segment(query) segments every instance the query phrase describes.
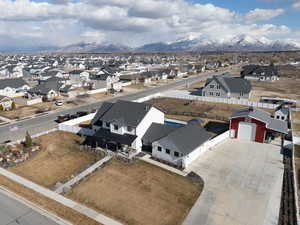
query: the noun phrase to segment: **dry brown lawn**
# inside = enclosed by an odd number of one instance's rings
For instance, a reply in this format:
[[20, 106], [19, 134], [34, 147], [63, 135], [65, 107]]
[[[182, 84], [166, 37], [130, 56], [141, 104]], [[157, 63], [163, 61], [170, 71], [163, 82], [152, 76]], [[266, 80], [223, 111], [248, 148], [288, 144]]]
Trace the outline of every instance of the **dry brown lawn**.
[[26, 187], [6, 178], [7, 177], [1, 176], [0, 177], [0, 186], [1, 186], [12, 192], [13, 192], [31, 202], [66, 220], [70, 222], [75, 225], [101, 225], [101, 224], [77, 212], [72, 209], [67, 207], [36, 192], [30, 189], [26, 188]]
[[[247, 106], [238, 105], [234, 105], [219, 103], [206, 102], [196, 101], [190, 102], [189, 100], [185, 100], [172, 98], [161, 98], [157, 99], [153, 99], [147, 102], [152, 104], [166, 112], [168, 118], [178, 119], [183, 118], [199, 118], [205, 121], [205, 119], [216, 120], [228, 120], [232, 113], [238, 110], [246, 108]], [[262, 109], [270, 113], [274, 110]]]
[[125, 87], [127, 88], [141, 90], [148, 88], [148, 87], [143, 84], [133, 84]]
[[293, 112], [293, 118], [292, 116], [293, 120], [300, 120], [300, 112]]
[[22, 118], [34, 115], [42, 110], [48, 109], [49, 110], [55, 110], [59, 108], [52, 102], [44, 102], [42, 103], [37, 104], [30, 106], [23, 106], [17, 105], [17, 107], [15, 110], [7, 111], [0, 111], [0, 115], [10, 119], [13, 119]]
[[188, 178], [182, 177], [147, 163], [140, 161], [131, 164], [127, 164], [119, 161], [114, 160], [107, 165], [102, 169], [96, 172], [87, 179], [73, 189], [67, 196], [74, 200], [82, 203], [126, 224], [135, 225], [177, 225], [181, 224], [189, 211], [201, 193], [203, 185], [198, 183], [194, 183]]
[[261, 96], [276, 97], [288, 98], [297, 100], [298, 105], [300, 102], [300, 79], [281, 79], [281, 80], [273, 82], [252, 82], [252, 93], [251, 100], [254, 101], [259, 101]]
[[37, 155], [21, 164], [11, 169], [11, 171], [32, 181], [48, 188], [52, 188], [57, 182], [66, 180], [77, 173], [82, 169], [86, 167], [90, 164], [97, 160], [97, 156], [94, 154], [86, 152], [81, 152], [79, 144], [82, 138], [74, 134], [65, 132], [57, 131], [44, 136], [39, 137], [35, 142], [40, 143], [42, 150]]

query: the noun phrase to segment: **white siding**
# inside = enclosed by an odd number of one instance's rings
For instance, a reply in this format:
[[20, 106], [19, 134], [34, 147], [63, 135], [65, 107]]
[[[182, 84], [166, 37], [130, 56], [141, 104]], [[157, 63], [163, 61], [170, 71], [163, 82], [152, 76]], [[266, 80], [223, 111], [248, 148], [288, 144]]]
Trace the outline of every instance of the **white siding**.
[[136, 134], [137, 138], [134, 144], [134, 146], [131, 146], [137, 150], [141, 150], [142, 145], [142, 141], [141, 140], [144, 135], [152, 123], [158, 123], [163, 124], [164, 122], [165, 116], [164, 118], [164, 113], [154, 107], [151, 107], [151, 109], [149, 111], [137, 127], [136, 130]]

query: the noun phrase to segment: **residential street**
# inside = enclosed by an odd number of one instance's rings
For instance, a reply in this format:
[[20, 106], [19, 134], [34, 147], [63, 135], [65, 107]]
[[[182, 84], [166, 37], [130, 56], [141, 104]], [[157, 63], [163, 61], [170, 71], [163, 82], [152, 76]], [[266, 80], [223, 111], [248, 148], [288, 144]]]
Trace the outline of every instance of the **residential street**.
[[0, 193], [0, 217], [1, 225], [57, 225], [59, 224], [42, 215], [25, 205], [13, 199], [2, 193], [2, 190]]
[[[0, 144], [8, 140], [14, 141], [19, 139], [24, 138], [27, 131], [32, 135], [46, 131], [54, 128], [58, 124], [54, 121], [60, 114], [73, 114], [79, 111], [90, 110], [99, 108], [103, 102], [103, 100], [97, 102], [77, 107], [63, 111], [57, 112], [53, 112], [46, 115], [31, 119], [20, 121], [6, 125], [0, 126]], [[195, 76], [162, 86], [157, 87], [148, 89], [135, 93], [127, 95], [121, 96], [116, 96], [108, 101], [125, 100], [133, 100], [154, 94], [172, 89], [183, 87], [188, 84], [190, 84], [198, 81], [205, 80], [213, 75], [218, 75], [229, 70], [219, 70], [219, 72], [211, 72], [205, 73]]]

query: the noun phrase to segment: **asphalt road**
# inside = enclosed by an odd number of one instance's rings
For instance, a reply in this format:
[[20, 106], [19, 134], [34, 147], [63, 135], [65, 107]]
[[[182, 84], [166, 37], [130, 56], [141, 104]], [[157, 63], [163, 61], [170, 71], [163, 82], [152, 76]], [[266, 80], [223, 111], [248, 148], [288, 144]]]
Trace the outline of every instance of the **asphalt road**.
[[0, 224], [3, 225], [58, 225], [58, 224], [46, 217], [42, 215], [25, 205], [11, 198], [10, 198], [1, 192], [0, 193]]
[[[59, 115], [66, 114], [74, 114], [79, 111], [85, 111], [99, 108], [103, 102], [102, 100], [97, 102], [84, 105], [70, 109], [67, 109], [63, 111], [55, 112], [50, 112], [49, 114], [34, 118], [16, 122], [10, 124], [4, 125], [0, 127], [0, 143], [4, 143], [4, 142], [9, 140], [13, 141], [18, 140], [24, 138], [27, 131], [32, 135], [55, 128], [58, 125], [55, 121]], [[138, 92], [126, 95], [121, 96], [117, 96], [113, 98], [105, 101], [129, 100], [133, 100], [157, 93], [181, 87], [194, 83], [198, 81], [205, 80], [213, 75], [217, 75], [229, 70], [221, 70], [218, 72], [212, 72], [204, 73], [174, 82], [169, 84], [148, 89]], [[12, 129], [14, 127], [18, 127], [18, 130]]]

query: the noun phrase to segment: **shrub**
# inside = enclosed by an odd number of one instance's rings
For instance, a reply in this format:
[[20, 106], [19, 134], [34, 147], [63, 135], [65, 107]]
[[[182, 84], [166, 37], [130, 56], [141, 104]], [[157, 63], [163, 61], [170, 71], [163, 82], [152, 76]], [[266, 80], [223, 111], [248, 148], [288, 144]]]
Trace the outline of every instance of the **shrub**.
[[25, 143], [24, 144], [26, 148], [28, 148], [32, 146], [33, 142], [31, 137], [28, 131], [27, 131], [25, 139]]

